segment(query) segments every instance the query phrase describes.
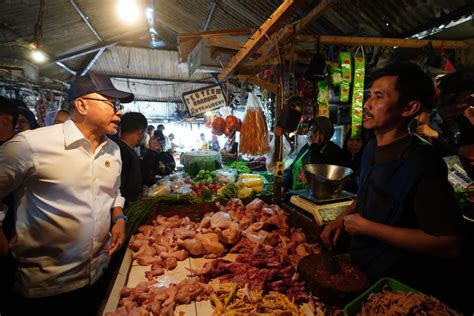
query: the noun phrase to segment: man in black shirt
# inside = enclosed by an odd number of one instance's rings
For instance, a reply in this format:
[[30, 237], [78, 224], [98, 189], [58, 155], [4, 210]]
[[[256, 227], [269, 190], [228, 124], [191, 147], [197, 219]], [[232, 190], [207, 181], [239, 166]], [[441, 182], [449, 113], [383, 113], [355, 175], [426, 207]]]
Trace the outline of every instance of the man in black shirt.
[[140, 159], [134, 149], [136, 147], [140, 144], [144, 136], [144, 132], [147, 126], [147, 120], [143, 114], [136, 112], [128, 112], [122, 116], [120, 124], [120, 139], [116, 141], [120, 148], [122, 161], [121, 182], [120, 190], [127, 203], [135, 201], [141, 196], [142, 190], [142, 185], [141, 166]]
[[461, 215], [453, 195], [453, 191], [447, 180], [447, 168], [443, 161], [432, 146], [420, 142], [409, 134], [408, 127], [409, 121], [431, 102], [434, 96], [434, 88], [431, 78], [425, 74], [414, 64], [406, 63], [389, 65], [377, 75], [370, 90], [370, 95], [364, 106], [363, 124], [365, 129], [373, 129], [376, 137], [366, 145], [363, 156], [360, 173], [360, 184], [357, 200], [333, 222], [326, 226], [321, 235], [323, 242], [329, 245], [335, 244], [344, 228], [351, 236], [351, 255], [353, 262], [360, 266], [370, 279], [374, 281], [385, 276], [393, 277], [420, 291], [433, 295], [455, 308], [465, 308], [460, 284], [467, 275], [461, 276], [462, 262], [458, 261], [462, 252], [461, 234], [462, 226]]

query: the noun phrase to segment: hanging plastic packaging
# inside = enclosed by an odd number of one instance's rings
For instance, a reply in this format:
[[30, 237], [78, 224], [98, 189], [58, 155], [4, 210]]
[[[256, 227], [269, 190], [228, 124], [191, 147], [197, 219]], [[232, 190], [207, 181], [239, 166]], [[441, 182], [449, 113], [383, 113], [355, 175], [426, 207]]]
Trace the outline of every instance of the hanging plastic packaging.
[[241, 154], [254, 155], [264, 155], [268, 150], [268, 134], [266, 122], [262, 109], [258, 103], [257, 98], [252, 94], [250, 92], [247, 101], [247, 107], [240, 131], [240, 138], [239, 151]]
[[340, 102], [349, 102], [350, 86], [352, 79], [351, 75], [352, 73], [351, 54], [348, 52], [340, 52], [339, 57], [340, 66], [342, 81], [339, 86], [340, 87], [339, 94]]
[[351, 76], [352, 70], [351, 60], [351, 56], [350, 52], [341, 52], [339, 55], [340, 64], [342, 77], [343, 82], [350, 84], [352, 80]]
[[337, 63], [330, 63], [328, 68], [330, 76], [329, 74], [330, 83], [335, 87], [339, 87], [343, 81], [342, 79], [341, 68], [339, 68]]
[[323, 80], [325, 81], [319, 81], [318, 84], [318, 95], [317, 99], [318, 109], [318, 116], [322, 116], [330, 118], [329, 117], [329, 95], [328, 84], [327, 80]]
[[349, 101], [350, 89], [350, 84], [345, 82], [342, 82], [340, 85], [339, 94], [340, 102], [347, 102]]
[[355, 57], [354, 64], [354, 80], [352, 96], [352, 100], [351, 115], [352, 121], [351, 138], [359, 138], [361, 134], [362, 126], [363, 104], [364, 89], [365, 69], [365, 60], [364, 55], [362, 49], [362, 57]]

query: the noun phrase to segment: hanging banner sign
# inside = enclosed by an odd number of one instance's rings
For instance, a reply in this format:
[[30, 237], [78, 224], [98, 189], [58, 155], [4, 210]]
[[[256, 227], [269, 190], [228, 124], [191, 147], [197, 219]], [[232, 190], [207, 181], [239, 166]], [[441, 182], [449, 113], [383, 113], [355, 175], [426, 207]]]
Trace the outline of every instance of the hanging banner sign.
[[210, 86], [203, 88], [183, 93], [182, 97], [190, 115], [191, 116], [196, 116], [200, 114], [206, 113], [208, 111], [227, 105], [225, 97], [220, 85], [216, 85]]

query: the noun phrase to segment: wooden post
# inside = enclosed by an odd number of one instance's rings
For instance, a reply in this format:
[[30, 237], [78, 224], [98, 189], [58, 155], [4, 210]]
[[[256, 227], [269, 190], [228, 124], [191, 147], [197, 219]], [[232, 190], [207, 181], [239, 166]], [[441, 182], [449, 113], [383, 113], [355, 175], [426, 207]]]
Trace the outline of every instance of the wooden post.
[[[279, 124], [279, 120], [281, 116], [281, 112], [283, 107], [284, 97], [284, 88], [283, 84], [284, 72], [284, 59], [281, 55], [281, 62], [278, 67], [277, 76], [278, 93], [276, 94], [275, 107], [275, 123], [274, 136], [275, 140], [274, 147], [274, 159], [275, 163], [274, 172], [274, 201], [277, 202], [281, 201], [282, 195], [283, 169], [284, 168], [282, 160], [282, 141], [283, 131]], [[281, 49], [279, 54], [284, 54], [283, 49]]]

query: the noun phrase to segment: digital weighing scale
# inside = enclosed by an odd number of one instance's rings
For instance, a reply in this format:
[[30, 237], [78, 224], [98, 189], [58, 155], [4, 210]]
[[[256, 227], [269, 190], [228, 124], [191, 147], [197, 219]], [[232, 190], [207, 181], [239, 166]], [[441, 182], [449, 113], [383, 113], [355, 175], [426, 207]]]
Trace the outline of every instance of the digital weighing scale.
[[352, 204], [356, 196], [355, 194], [345, 191], [341, 191], [338, 195], [333, 198], [327, 199], [318, 199], [312, 195], [309, 189], [293, 191], [289, 192], [293, 194], [290, 199], [290, 203], [311, 214], [315, 220], [317, 224], [321, 226], [331, 221], [335, 220], [337, 216], [345, 210], [348, 206]]

